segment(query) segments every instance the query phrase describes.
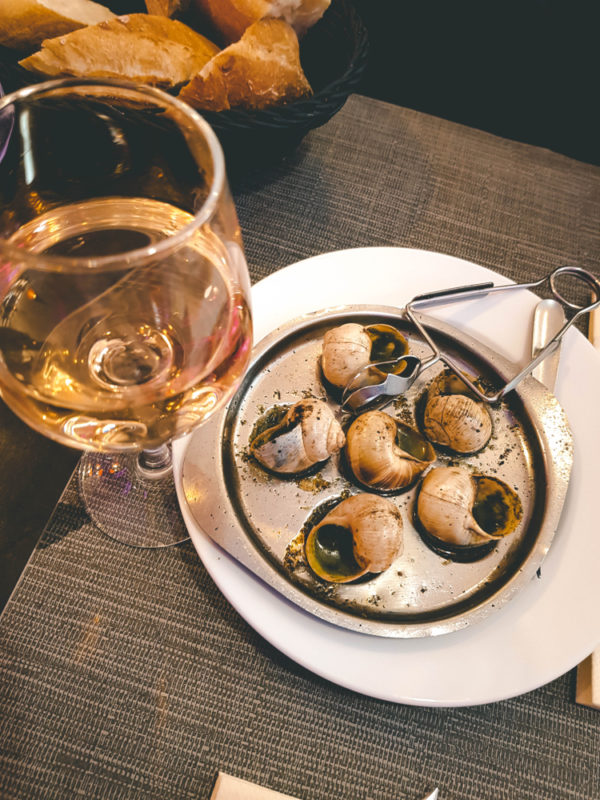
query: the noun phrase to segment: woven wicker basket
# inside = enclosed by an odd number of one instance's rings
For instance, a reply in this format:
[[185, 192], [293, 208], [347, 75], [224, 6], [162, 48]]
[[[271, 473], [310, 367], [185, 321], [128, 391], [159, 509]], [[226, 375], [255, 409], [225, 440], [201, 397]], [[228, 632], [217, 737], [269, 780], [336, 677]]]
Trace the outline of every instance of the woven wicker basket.
[[[301, 43], [301, 57], [303, 68], [314, 91], [311, 97], [288, 104], [259, 111], [236, 109], [219, 112], [201, 112], [216, 132], [224, 149], [230, 171], [272, 162], [295, 149], [307, 132], [327, 122], [343, 105], [349, 95], [358, 85], [366, 64], [368, 51], [368, 39], [366, 30], [355, 10], [351, 0], [334, 0], [321, 20], [308, 31]], [[0, 80], [6, 92], [34, 82], [33, 75], [17, 65], [17, 54], [0, 47]]]

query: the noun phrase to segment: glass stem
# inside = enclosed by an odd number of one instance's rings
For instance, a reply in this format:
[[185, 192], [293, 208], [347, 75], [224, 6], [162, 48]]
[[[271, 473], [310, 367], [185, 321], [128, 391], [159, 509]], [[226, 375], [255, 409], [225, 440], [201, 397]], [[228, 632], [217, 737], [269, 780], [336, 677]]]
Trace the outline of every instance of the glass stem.
[[152, 448], [141, 451], [137, 460], [137, 465], [144, 478], [151, 479], [157, 479], [163, 477], [172, 470], [172, 460], [171, 449], [168, 444], [163, 444], [156, 448]]

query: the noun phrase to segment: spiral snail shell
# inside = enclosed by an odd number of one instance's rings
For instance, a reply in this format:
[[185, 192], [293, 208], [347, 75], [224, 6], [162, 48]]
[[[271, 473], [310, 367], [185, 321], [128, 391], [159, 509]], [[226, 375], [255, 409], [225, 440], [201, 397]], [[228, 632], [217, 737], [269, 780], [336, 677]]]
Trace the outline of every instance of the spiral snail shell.
[[341, 449], [345, 442], [345, 435], [331, 408], [323, 400], [307, 399], [293, 404], [278, 423], [260, 433], [250, 442], [250, 449], [255, 458], [266, 468], [276, 473], [291, 474], [301, 472], [327, 459]]
[[349, 466], [353, 474], [360, 483], [372, 489], [383, 491], [393, 491], [406, 487], [437, 458], [433, 447], [419, 432], [396, 420], [385, 412], [379, 411], [368, 411], [355, 419], [347, 432], [346, 453]]
[[428, 533], [446, 544], [464, 546], [476, 545], [506, 536], [514, 531], [522, 518], [522, 507], [518, 495], [504, 482], [494, 477], [472, 473], [464, 467], [438, 467], [431, 470], [421, 484], [417, 502], [417, 515], [421, 524]]
[[321, 363], [323, 374], [327, 381], [336, 388], [343, 389], [359, 370], [371, 363], [393, 360], [402, 356], [408, 351], [407, 341], [397, 329], [385, 324], [363, 326], [357, 323], [346, 323], [326, 332], [324, 336]]
[[471, 454], [479, 451], [487, 444], [492, 434], [492, 420], [485, 405], [469, 396], [467, 387], [459, 377], [453, 374], [444, 372], [435, 379], [429, 389], [423, 419], [423, 428], [426, 436], [431, 442], [447, 447], [460, 454]]
[[344, 583], [354, 580], [368, 573], [379, 573], [390, 567], [394, 560], [401, 554], [403, 546], [403, 526], [401, 514], [394, 504], [382, 497], [366, 493], [352, 496], [340, 502], [316, 525], [308, 532], [305, 545], [306, 559], [313, 572], [319, 577], [329, 582]]

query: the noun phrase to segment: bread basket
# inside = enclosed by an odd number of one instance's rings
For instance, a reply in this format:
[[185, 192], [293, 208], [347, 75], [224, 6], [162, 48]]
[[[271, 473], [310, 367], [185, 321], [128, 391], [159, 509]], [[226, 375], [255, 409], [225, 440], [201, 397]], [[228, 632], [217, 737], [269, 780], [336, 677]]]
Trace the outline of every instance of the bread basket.
[[[225, 152], [229, 171], [239, 171], [276, 161], [286, 154], [294, 150], [308, 131], [325, 123], [341, 108], [349, 95], [358, 85], [367, 61], [368, 39], [366, 30], [354, 7], [352, 0], [335, 0], [320, 21], [309, 30], [302, 40], [300, 51], [303, 68], [314, 91], [311, 97], [268, 109], [255, 111], [236, 109], [218, 112], [201, 112], [217, 133]], [[18, 66], [18, 54], [0, 47], [0, 81], [6, 92], [37, 81], [32, 74]]]

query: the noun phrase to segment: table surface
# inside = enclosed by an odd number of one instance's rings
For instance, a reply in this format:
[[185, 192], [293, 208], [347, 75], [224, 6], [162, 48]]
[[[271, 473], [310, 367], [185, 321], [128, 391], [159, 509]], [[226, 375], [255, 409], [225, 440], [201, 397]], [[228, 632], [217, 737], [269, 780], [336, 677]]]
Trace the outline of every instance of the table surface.
[[[475, 708], [432, 709], [394, 705], [352, 693], [307, 672], [269, 646], [230, 607], [210, 579], [190, 543], [164, 551], [134, 551], [111, 541], [92, 525], [81, 504], [75, 481], [69, 482], [0, 620], [0, 797], [5, 798], [208, 798], [219, 769], [305, 800], [419, 798], [438, 784], [441, 800], [580, 799], [600, 798], [600, 714], [575, 704], [573, 672], [525, 696]], [[294, 154], [272, 167], [233, 178], [232, 184], [253, 281], [286, 265], [317, 253], [361, 246], [398, 245], [449, 253], [492, 268], [517, 281], [542, 277], [553, 267], [570, 262], [597, 272], [600, 253], [600, 168], [375, 100], [354, 96], [327, 125], [310, 133]], [[0, 509], [8, 510], [2, 523], [15, 538], [50, 512], [75, 458], [26, 430], [2, 408]]]

